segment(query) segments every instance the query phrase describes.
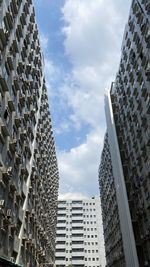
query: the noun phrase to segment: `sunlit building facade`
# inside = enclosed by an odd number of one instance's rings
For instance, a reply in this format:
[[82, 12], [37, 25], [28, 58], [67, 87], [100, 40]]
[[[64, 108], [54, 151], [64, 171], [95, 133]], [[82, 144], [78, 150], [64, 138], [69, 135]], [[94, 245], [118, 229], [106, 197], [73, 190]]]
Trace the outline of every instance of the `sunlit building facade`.
[[102, 219], [100, 211], [100, 201], [99, 197], [93, 197], [93, 198], [82, 200], [73, 200], [59, 201], [58, 205], [57, 226], [56, 246], [55, 263], [57, 267], [61, 266], [62, 267], [69, 266], [70, 263], [75, 267], [105, 267], [105, 259], [104, 242], [102, 224]]
[[11, 262], [18, 264], [22, 264], [27, 267], [44, 266], [45, 262], [54, 263], [55, 243], [58, 184], [58, 169], [48, 101], [47, 91], [43, 74], [43, 60], [39, 41], [37, 25], [35, 21], [35, 14], [32, 0], [2, 0], [0, 3], [0, 259], [4, 258]]

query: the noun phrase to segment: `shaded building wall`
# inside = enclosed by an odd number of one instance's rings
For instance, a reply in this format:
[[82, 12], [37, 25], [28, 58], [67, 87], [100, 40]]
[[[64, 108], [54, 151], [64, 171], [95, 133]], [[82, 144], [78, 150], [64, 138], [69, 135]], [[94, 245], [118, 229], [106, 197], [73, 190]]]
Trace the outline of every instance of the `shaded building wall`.
[[104, 233], [105, 245], [106, 256], [107, 266], [117, 266], [115, 267], [128, 266], [125, 264], [124, 249], [123, 251], [122, 235], [120, 227], [120, 223], [118, 207], [117, 200], [116, 191], [113, 173], [112, 165], [111, 156], [108, 137], [108, 133], [106, 133], [104, 140], [104, 144], [101, 156], [101, 160], [99, 170], [99, 181], [101, 201], [102, 213]]
[[26, 266], [35, 266], [44, 261], [49, 262], [54, 260], [55, 236], [57, 203], [58, 179], [58, 171], [56, 155], [47, 95], [47, 91], [43, 74], [43, 62], [34, 10], [31, 0], [9, 0], [5, 1], [0, 1], [0, 255], [16, 263], [22, 263]]

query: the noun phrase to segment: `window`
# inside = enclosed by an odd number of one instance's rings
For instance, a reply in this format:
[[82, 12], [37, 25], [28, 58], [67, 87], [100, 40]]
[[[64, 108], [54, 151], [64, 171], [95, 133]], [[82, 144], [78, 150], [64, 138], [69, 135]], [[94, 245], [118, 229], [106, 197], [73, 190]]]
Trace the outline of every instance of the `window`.
[[58, 211], [61, 210], [66, 210], [66, 207], [58, 207]]
[[84, 256], [72, 256], [72, 260], [84, 260]]
[[[81, 241], [72, 241], [72, 244], [83, 244], [85, 242]], [[86, 245], [86, 242], [85, 243]]]
[[56, 244], [65, 244], [65, 241], [57, 241]]
[[72, 252], [83, 252], [84, 250], [84, 248], [72, 248]]
[[1, 154], [4, 146], [4, 144], [1, 140], [0, 138], [0, 150]]
[[63, 234], [56, 234], [57, 237], [65, 237], [67, 235]]
[[[65, 230], [66, 228], [67, 227], [57, 227], [57, 230]], [[68, 230], [69, 229], [67, 229], [67, 230]]]
[[81, 226], [75, 226], [77, 227], [72, 227], [72, 230], [83, 230], [83, 227]]
[[58, 217], [65, 217], [67, 215], [65, 214], [57, 214]]
[[72, 237], [83, 237], [83, 234], [77, 233], [76, 234], [72, 234]]
[[56, 248], [56, 252], [65, 252], [65, 249], [61, 249], [63, 248], [59, 249]]

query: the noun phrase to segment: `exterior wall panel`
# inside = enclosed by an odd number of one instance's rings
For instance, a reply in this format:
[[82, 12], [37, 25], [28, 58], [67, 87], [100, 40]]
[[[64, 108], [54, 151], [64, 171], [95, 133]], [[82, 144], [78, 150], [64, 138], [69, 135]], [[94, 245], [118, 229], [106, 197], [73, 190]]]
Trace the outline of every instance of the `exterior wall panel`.
[[0, 256], [17, 263], [22, 263], [26, 266], [37, 266], [41, 263], [54, 261], [56, 220], [57, 205], [58, 185], [58, 171], [54, 140], [53, 135], [46, 87], [43, 75], [43, 62], [34, 10], [32, 1], [28, 0], [16, 1], [12, 0], [2, 1], [0, 3]]

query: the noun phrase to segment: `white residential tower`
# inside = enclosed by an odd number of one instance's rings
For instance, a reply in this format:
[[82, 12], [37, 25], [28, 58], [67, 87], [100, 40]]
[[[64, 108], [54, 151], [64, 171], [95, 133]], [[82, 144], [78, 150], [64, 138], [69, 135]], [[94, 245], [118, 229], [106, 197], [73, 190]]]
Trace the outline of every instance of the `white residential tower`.
[[58, 205], [57, 226], [56, 248], [55, 261], [56, 266], [62, 267], [67, 266], [71, 264], [76, 267], [105, 267], [105, 258], [104, 243], [102, 223], [101, 210], [100, 205], [100, 201], [99, 197], [93, 197], [93, 198], [81, 200], [67, 200], [59, 201]]

